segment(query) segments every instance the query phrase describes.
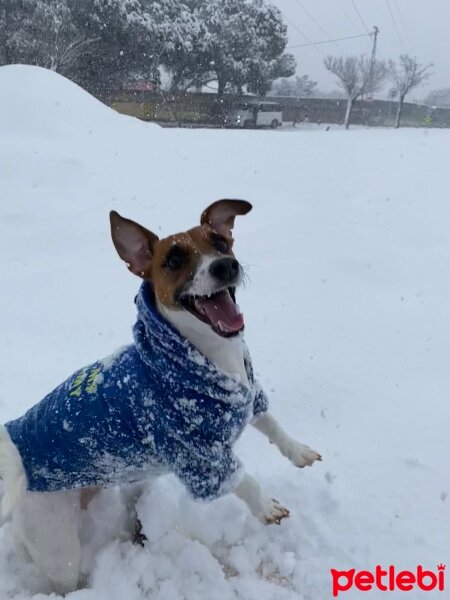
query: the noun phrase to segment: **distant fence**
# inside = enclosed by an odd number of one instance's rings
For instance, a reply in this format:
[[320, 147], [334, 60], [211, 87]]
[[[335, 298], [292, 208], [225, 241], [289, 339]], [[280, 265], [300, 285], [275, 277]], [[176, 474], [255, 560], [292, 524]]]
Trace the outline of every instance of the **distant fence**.
[[[243, 102], [248, 100], [255, 101], [255, 96], [230, 97], [226, 96], [221, 100], [214, 94], [197, 93], [177, 94], [144, 91], [136, 92], [119, 92], [100, 94], [100, 99], [118, 111], [144, 120], [172, 124], [223, 126], [224, 116]], [[301, 99], [290, 97], [266, 97], [265, 101], [273, 101], [281, 104], [284, 121], [290, 121], [320, 123], [343, 123], [346, 106], [346, 99], [329, 99], [309, 98]], [[393, 126], [397, 106], [395, 102], [375, 100], [373, 101], [356, 101], [350, 123], [371, 126]], [[413, 127], [450, 127], [450, 109], [434, 109], [428, 106], [405, 103], [402, 118], [402, 125]]]
[[[304, 99], [274, 97], [269, 100], [279, 101], [283, 108], [283, 119], [287, 121], [308, 121], [316, 123], [343, 123], [347, 101], [343, 99], [318, 99], [314, 98]], [[351, 117], [351, 123], [370, 126], [393, 126], [398, 103], [380, 100], [358, 101], [354, 105]], [[450, 109], [434, 109], [428, 106], [409, 103], [404, 103], [402, 118], [402, 126], [419, 127], [450, 127]]]

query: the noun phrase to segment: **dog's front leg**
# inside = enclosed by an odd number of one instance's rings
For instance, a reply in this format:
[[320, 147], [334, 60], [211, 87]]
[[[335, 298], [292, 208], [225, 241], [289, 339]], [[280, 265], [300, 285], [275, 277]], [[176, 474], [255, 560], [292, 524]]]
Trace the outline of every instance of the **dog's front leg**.
[[316, 461], [321, 461], [322, 459], [318, 453], [309, 447], [303, 444], [298, 442], [289, 436], [270, 413], [265, 413], [254, 423], [254, 427], [267, 436], [270, 442], [276, 445], [282, 455], [286, 456], [294, 466], [301, 467], [310, 466]]
[[79, 536], [80, 498], [80, 491], [36, 492], [26, 491], [13, 513], [13, 529], [18, 539], [26, 549], [34, 562], [40, 569], [52, 581], [55, 591], [60, 594], [65, 594], [75, 590], [79, 580], [81, 560], [81, 548]]
[[280, 524], [281, 520], [289, 516], [289, 510], [282, 506], [279, 502], [264, 495], [258, 482], [246, 473], [239, 485], [235, 488], [234, 493], [246, 503], [253, 515], [266, 524]]

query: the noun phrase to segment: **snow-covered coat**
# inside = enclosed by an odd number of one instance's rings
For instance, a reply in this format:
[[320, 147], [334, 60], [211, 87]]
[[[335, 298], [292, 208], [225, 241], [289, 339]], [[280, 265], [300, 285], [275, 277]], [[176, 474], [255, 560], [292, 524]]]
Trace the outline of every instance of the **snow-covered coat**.
[[250, 389], [215, 366], [161, 316], [155, 307], [153, 291], [149, 283], [143, 283], [136, 300], [138, 316], [134, 329], [134, 344], [127, 346], [110, 357], [79, 370], [20, 418], [4, 425], [21, 456], [27, 478], [27, 489], [34, 491], [51, 491], [92, 486], [106, 486], [142, 478], [147, 473], [173, 472], [180, 478], [192, 496], [198, 499], [212, 499], [232, 490], [241, 478], [241, 464], [231, 449], [248, 422], [267, 410], [267, 399], [259, 384], [255, 382], [249, 357], [246, 362]]

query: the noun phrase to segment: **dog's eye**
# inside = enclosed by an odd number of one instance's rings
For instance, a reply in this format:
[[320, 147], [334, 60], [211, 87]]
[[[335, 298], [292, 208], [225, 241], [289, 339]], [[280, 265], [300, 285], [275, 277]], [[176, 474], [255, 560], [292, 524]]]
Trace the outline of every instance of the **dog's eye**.
[[213, 239], [213, 245], [216, 250], [220, 253], [224, 254], [228, 252], [228, 245], [227, 241], [223, 238], [218, 237]]
[[170, 254], [169, 255], [166, 259], [165, 265], [168, 270], [174, 271], [178, 270], [182, 267], [184, 260], [184, 258], [182, 254], [177, 252], [174, 252]]

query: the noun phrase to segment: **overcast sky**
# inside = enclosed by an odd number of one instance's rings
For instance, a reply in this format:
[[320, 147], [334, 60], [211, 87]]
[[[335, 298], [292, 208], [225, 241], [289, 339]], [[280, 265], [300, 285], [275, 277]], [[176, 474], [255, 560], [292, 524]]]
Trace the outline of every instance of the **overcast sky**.
[[[323, 67], [323, 54], [371, 54], [372, 38], [366, 37], [308, 47], [295, 48], [291, 46], [308, 43], [304, 36], [313, 42], [356, 35], [367, 34], [366, 27], [370, 32], [376, 24], [380, 30], [378, 38], [378, 58], [395, 58], [406, 52], [416, 57], [421, 64], [433, 63], [434, 74], [430, 80], [412, 92], [409, 100], [422, 98], [432, 89], [450, 86], [450, 0], [352, 0], [288, 0], [270, 0], [282, 10], [288, 29], [289, 40], [288, 51], [294, 54], [297, 60], [297, 74], [307, 74], [318, 82], [318, 86], [325, 90], [336, 88], [335, 80]], [[380, 93], [381, 97], [386, 96], [389, 85]]]

